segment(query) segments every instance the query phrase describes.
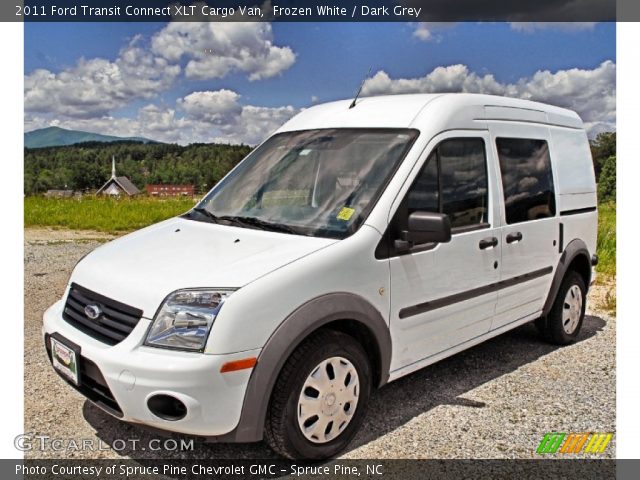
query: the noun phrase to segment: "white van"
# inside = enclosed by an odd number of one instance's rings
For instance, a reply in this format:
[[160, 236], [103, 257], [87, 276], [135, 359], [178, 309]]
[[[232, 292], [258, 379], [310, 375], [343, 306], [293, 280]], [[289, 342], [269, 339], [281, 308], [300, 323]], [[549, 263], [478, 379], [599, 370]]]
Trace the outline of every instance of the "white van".
[[378, 387], [532, 320], [550, 341], [565, 345], [578, 337], [584, 315], [587, 290], [594, 276], [597, 220], [596, 186], [588, 141], [579, 116], [570, 111], [524, 100], [469, 94], [380, 96], [320, 105], [302, 111], [256, 149], [209, 192], [197, 206], [185, 214], [128, 235], [97, 248], [76, 265], [63, 298], [44, 313], [44, 343], [55, 370], [96, 405], [125, 421], [232, 443], [265, 440], [279, 453], [290, 458], [324, 458], [336, 455], [347, 445], [363, 422], [370, 394]]

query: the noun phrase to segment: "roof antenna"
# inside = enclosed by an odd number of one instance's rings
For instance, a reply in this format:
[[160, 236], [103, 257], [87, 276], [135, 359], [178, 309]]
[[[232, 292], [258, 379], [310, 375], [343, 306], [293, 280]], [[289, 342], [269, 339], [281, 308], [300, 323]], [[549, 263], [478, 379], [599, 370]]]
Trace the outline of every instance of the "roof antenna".
[[371, 67], [369, 67], [367, 74], [360, 85], [360, 86], [355, 96], [355, 97], [349, 107], [349, 109], [350, 109], [356, 106], [356, 102], [360, 94], [364, 84], [368, 76], [370, 75], [371, 71]]

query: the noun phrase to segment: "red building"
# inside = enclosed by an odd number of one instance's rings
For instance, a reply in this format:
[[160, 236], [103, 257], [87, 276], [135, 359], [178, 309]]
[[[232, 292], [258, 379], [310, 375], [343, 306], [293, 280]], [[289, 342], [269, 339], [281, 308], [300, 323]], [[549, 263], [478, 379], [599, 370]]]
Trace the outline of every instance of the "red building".
[[187, 196], [194, 197], [194, 185], [176, 185], [154, 184], [147, 184], [145, 187], [147, 194], [153, 196]]

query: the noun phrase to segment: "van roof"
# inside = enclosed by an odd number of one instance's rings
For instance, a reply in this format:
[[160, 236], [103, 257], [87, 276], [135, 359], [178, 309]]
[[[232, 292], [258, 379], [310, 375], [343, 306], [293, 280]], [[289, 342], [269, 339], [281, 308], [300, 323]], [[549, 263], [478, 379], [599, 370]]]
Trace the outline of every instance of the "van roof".
[[554, 125], [579, 129], [583, 128], [581, 118], [573, 111], [541, 103], [521, 99], [490, 95], [461, 93], [447, 93], [445, 94], [405, 94], [365, 97], [359, 98], [354, 108], [349, 108], [352, 99], [337, 101], [318, 105], [305, 109], [282, 126], [278, 132], [288, 131], [327, 128], [416, 128], [420, 130], [429, 127], [436, 127], [443, 130], [455, 128], [482, 128], [481, 123], [486, 127], [487, 122], [496, 121], [510, 121]]

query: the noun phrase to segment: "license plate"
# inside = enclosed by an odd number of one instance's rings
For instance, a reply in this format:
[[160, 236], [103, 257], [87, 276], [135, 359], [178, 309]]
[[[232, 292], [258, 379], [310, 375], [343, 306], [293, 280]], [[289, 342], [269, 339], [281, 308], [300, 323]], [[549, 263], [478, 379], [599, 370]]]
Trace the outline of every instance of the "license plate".
[[75, 350], [69, 347], [52, 337], [51, 338], [52, 362], [53, 366], [57, 371], [76, 385], [79, 385], [79, 377], [78, 373], [79, 369], [78, 362], [79, 359]]

